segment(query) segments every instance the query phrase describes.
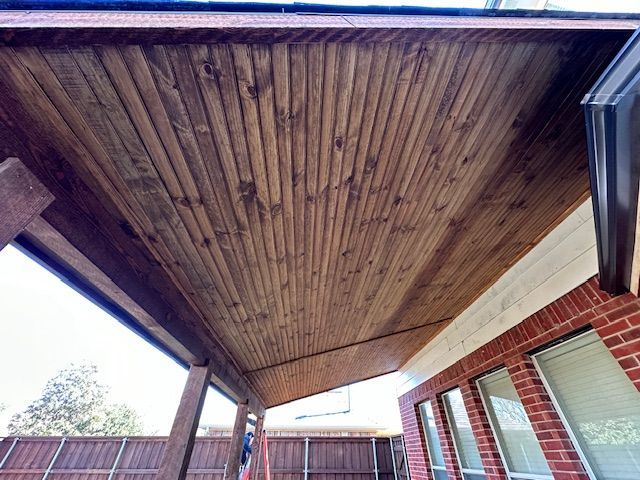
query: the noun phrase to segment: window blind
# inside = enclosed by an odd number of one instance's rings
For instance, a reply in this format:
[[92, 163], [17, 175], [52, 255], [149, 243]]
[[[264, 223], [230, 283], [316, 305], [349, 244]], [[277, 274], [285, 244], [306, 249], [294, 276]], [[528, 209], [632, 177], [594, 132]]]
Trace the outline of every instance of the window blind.
[[450, 425], [454, 438], [461, 467], [463, 469], [464, 477], [469, 480], [484, 479], [484, 475], [473, 472], [464, 473], [465, 469], [483, 472], [483, 467], [481, 459], [466, 410], [463, 401], [460, 389], [455, 389], [443, 395]]
[[540, 354], [536, 356], [537, 363], [583, 453], [597, 480], [636, 480], [640, 478], [640, 394], [595, 332], [591, 332]]
[[444, 467], [445, 465], [442, 449], [435, 422], [431, 402], [426, 402], [420, 405], [424, 430], [427, 438], [427, 444], [432, 465], [437, 466]]
[[508, 470], [513, 478], [518, 478], [518, 474], [529, 474], [544, 475], [551, 479], [551, 473], [543, 453], [515, 388], [507, 371], [502, 370], [480, 380], [479, 384], [485, 403], [488, 415], [507, 465]]

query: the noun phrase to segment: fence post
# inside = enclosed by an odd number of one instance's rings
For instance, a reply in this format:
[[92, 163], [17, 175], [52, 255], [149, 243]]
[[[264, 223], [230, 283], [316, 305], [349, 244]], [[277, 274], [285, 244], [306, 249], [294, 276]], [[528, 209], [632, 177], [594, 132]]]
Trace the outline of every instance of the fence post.
[[394, 447], [393, 442], [393, 438], [389, 436], [389, 441], [391, 454], [393, 471], [394, 476], [394, 480], [398, 480], [397, 473], [397, 467], [395, 457]]
[[309, 468], [308, 469], [309, 457], [309, 438], [305, 436], [305, 448], [304, 469], [304, 480], [308, 480]]
[[118, 452], [111, 469], [109, 476], [107, 480], [112, 480], [113, 476], [114, 476], [121, 457], [123, 453], [127, 440], [129, 440], [125, 436], [122, 441]]
[[46, 480], [48, 477], [52, 469], [54, 464], [62, 449], [66, 441], [66, 437], [63, 437], [59, 445], [44, 474], [42, 478], [42, 480]]
[[10, 447], [0, 462], [0, 469], [2, 469], [16, 445], [19, 440], [20, 440], [19, 437], [15, 437]]
[[373, 454], [374, 468], [374, 472], [375, 480], [379, 480], [379, 475], [377, 457], [376, 438], [374, 437], [372, 438], [371, 438]]

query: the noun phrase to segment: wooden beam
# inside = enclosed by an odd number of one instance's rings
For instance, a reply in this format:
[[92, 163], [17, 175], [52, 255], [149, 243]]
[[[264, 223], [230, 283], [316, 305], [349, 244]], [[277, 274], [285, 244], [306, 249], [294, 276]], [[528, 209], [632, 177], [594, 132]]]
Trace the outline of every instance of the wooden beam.
[[0, 12], [0, 45], [11, 46], [43, 45], [58, 46], [101, 44], [151, 44], [228, 43], [293, 43], [398, 41], [460, 41], [482, 37], [483, 41], [501, 42], [521, 37], [527, 40], [566, 38], [572, 32], [598, 30], [606, 37], [615, 37], [622, 33], [627, 35], [640, 25], [638, 19], [616, 19], [594, 18], [590, 19], [536, 18], [509, 18], [408, 15], [391, 16], [349, 15], [249, 14], [188, 13], [100, 12]]
[[0, 213], [0, 251], [21, 232], [36, 217], [53, 201], [54, 197], [38, 180], [18, 158], [8, 158], [0, 164]]
[[239, 403], [237, 409], [236, 417], [232, 434], [226, 467], [224, 476], [224, 480], [236, 480], [238, 476], [241, 455], [243, 444], [243, 438], [246, 430], [249, 408], [248, 404], [244, 403]]
[[161, 480], [185, 480], [195, 440], [195, 436], [211, 375], [212, 365], [210, 363], [204, 366], [191, 366], [187, 380], [168, 440], [163, 451], [163, 455], [156, 479]]
[[257, 417], [256, 425], [255, 426], [254, 439], [252, 451], [252, 457], [250, 475], [250, 480], [257, 480], [258, 476], [258, 470], [262, 461], [261, 450], [262, 446], [264, 419], [264, 415]]
[[[36, 217], [25, 229], [22, 235], [16, 239], [16, 243], [31, 254], [35, 253], [34, 250], [46, 251], [50, 258], [55, 260], [56, 265], [45, 265], [50, 269], [72, 271], [80, 276], [83, 281], [95, 288], [106, 301], [118, 306], [147, 332], [160, 343], [157, 346], [171, 353], [182, 361], [191, 364], [198, 364], [200, 360], [156, 321], [152, 315], [133, 300], [129, 295], [116, 285], [108, 275], [94, 264], [76, 248], [59, 232], [42, 217]], [[63, 279], [75, 289], [95, 302], [94, 296], [83, 290], [70, 279]], [[37, 258], [40, 263], [44, 263], [43, 259]], [[59, 270], [56, 274], [60, 276]]]

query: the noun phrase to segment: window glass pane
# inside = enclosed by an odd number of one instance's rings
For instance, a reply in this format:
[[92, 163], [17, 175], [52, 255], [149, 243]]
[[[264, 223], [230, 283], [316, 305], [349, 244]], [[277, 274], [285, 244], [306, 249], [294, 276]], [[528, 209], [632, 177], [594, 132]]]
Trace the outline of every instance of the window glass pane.
[[640, 478], [640, 394], [595, 332], [590, 333], [536, 356], [538, 363], [570, 426], [598, 479], [607, 480], [636, 480]]
[[421, 412], [424, 430], [427, 438], [428, 447], [432, 465], [445, 467], [445, 465], [440, 441], [435, 424], [432, 407], [430, 402], [427, 402], [420, 405]]
[[485, 480], [486, 477], [483, 475], [479, 474], [475, 474], [463, 473], [463, 476], [464, 480]]
[[463, 401], [460, 389], [456, 389], [447, 393], [443, 396], [447, 410], [448, 417], [456, 445], [458, 454], [462, 468], [466, 468], [483, 471], [483, 467], [477, 446], [471, 428], [470, 423]]
[[502, 370], [483, 379], [479, 382], [490, 419], [510, 472], [515, 473], [525, 473], [551, 476], [547, 463], [516, 390], [506, 370]]
[[433, 473], [435, 480], [448, 480], [448, 476], [445, 470], [439, 470], [435, 469], [434, 468]]

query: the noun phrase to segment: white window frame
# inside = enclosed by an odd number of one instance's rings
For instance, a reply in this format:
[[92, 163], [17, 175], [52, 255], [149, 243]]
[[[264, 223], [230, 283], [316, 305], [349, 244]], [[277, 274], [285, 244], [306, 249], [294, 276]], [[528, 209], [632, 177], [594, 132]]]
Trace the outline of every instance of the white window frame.
[[[459, 386], [444, 393], [440, 396], [442, 400], [448, 425], [451, 430], [451, 434], [453, 441], [456, 458], [459, 468], [463, 474], [476, 475], [482, 475], [486, 478], [486, 473], [483, 468], [482, 470], [465, 468], [462, 465], [458, 448], [456, 436], [451, 426], [455, 424], [450, 417], [448, 402], [445, 398], [445, 396], [456, 390], [461, 390]], [[472, 434], [474, 438], [474, 442], [476, 443], [476, 449], [478, 443], [472, 429]], [[463, 405], [468, 418], [468, 413], [464, 404]]]
[[[433, 404], [432, 400], [427, 400], [419, 404], [419, 408], [421, 420], [427, 446], [427, 452], [429, 459], [429, 461], [434, 478], [436, 477], [434, 470], [444, 471], [448, 478], [449, 475], [446, 469], [446, 465], [444, 466], [434, 465], [432, 458], [433, 458], [431, 449], [432, 447], [429, 435], [427, 431], [428, 425], [424, 418], [422, 410], [421, 405], [429, 403], [433, 411]], [[437, 426], [435, 423], [435, 417], [434, 419], [434, 425], [436, 428], [436, 435], [438, 435], [438, 441], [439, 439], [441, 450], [442, 448], [442, 443], [440, 440]]]
[[538, 374], [542, 381], [545, 389], [551, 400], [554, 407], [560, 418], [563, 425], [569, 436], [573, 446], [576, 451], [587, 474], [591, 480], [599, 480], [593, 471], [588, 459], [572, 429], [570, 423], [565, 415], [557, 398], [544, 374], [543, 370], [540, 365], [537, 357], [542, 354], [553, 350], [565, 345], [570, 342], [591, 334], [596, 333], [592, 329], [564, 340], [555, 345], [535, 353], [531, 357]]
[[476, 383], [482, 402], [483, 407], [489, 423], [492, 433], [497, 445], [501, 460], [507, 474], [508, 480], [553, 480], [553, 475], [548, 475], [524, 473], [511, 472], [510, 467], [506, 459], [507, 458], [503, 451], [500, 440], [501, 438], [494, 425], [494, 421], [493, 417], [490, 413], [488, 406], [485, 392], [480, 383], [481, 381], [490, 377], [506, 371], [508, 372], [506, 368], [501, 368], [477, 379]]

